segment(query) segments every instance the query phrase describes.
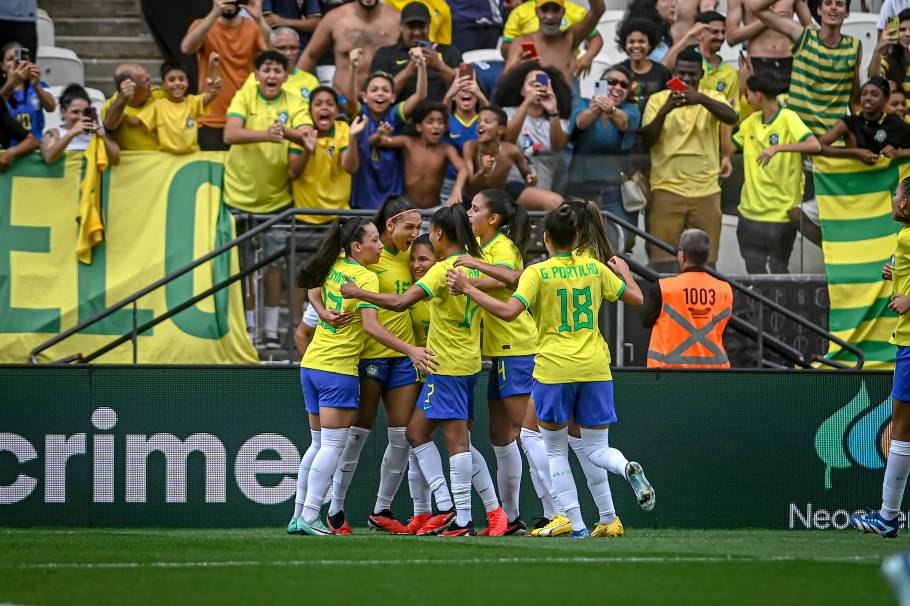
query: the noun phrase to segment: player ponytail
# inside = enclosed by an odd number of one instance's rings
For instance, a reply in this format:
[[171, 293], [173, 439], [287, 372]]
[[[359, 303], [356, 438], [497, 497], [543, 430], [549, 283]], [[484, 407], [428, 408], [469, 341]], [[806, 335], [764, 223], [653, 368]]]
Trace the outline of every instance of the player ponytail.
[[319, 248], [307, 264], [300, 269], [297, 282], [299, 287], [308, 289], [322, 286], [331, 268], [342, 252], [350, 256], [353, 242], [363, 242], [365, 229], [370, 220], [360, 217], [353, 217], [340, 219], [335, 221], [321, 243]]
[[430, 227], [440, 229], [448, 240], [459, 245], [472, 256], [480, 257], [482, 253], [471, 228], [467, 213], [462, 205], [453, 205], [439, 210], [433, 215], [430, 221]]
[[480, 192], [490, 213], [500, 215], [501, 219], [499, 229], [509, 237], [518, 249], [520, 253], [524, 258], [530, 234], [530, 222], [527, 211], [522, 206], [518, 205], [506, 191], [498, 189], [487, 189]]
[[592, 201], [586, 201], [580, 198], [572, 197], [563, 204], [572, 210], [575, 224], [578, 234], [578, 239], [576, 243], [576, 249], [589, 250], [594, 257], [605, 263], [615, 255], [608, 238], [605, 224], [598, 205]]
[[544, 229], [550, 241], [555, 248], [564, 251], [568, 251], [574, 249], [579, 235], [576, 225], [576, 212], [569, 203], [565, 203], [547, 214], [544, 221]]
[[900, 182], [897, 191], [900, 201], [896, 206], [893, 218], [897, 221], [905, 225], [910, 225], [910, 176]]
[[405, 197], [394, 193], [387, 196], [378, 209], [372, 221], [376, 228], [381, 237], [387, 230], [387, 221], [407, 212], [419, 210]]

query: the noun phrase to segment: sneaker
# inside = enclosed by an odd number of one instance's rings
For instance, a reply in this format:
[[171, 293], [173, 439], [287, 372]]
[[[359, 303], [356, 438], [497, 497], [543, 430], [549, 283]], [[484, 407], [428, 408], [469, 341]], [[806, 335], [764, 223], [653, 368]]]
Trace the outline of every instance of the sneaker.
[[892, 520], [886, 520], [881, 516], [879, 511], [875, 511], [864, 515], [851, 514], [850, 521], [851, 526], [866, 533], [878, 534], [887, 538], [896, 538], [900, 530], [900, 521], [897, 517]]
[[881, 571], [891, 586], [895, 597], [900, 606], [910, 606], [910, 554], [906, 553], [899, 553], [891, 556], [884, 560]]
[[446, 537], [471, 536], [475, 536], [476, 534], [473, 522], [469, 520], [466, 525], [462, 527], [453, 521], [446, 530], [442, 532], [439, 536]]
[[424, 514], [418, 514], [413, 516], [405, 527], [405, 532], [400, 534], [409, 534], [414, 535], [418, 534], [421, 529], [425, 527], [428, 521], [433, 516], [429, 512]]
[[624, 528], [619, 518], [617, 517], [609, 524], [598, 523], [595, 528], [591, 533], [591, 538], [604, 537], [620, 537], [624, 535]]
[[503, 536], [508, 528], [509, 524], [508, 517], [502, 509], [503, 508], [499, 507], [497, 509], [487, 513], [488, 527], [476, 534], [480, 536]]
[[571, 538], [576, 539], [583, 539], [590, 538], [591, 534], [587, 528], [584, 528], [578, 531], [574, 530], [571, 531]]
[[391, 534], [408, 534], [407, 527], [395, 518], [390, 510], [385, 509], [377, 513], [371, 514], [368, 519], [368, 525], [371, 529], [379, 531], [387, 532]]
[[343, 511], [340, 511], [334, 515], [326, 515], [326, 525], [333, 535], [353, 535], [345, 515]]
[[424, 527], [419, 530], [416, 534], [420, 536], [435, 535], [442, 533], [455, 521], [455, 511], [451, 509], [451, 511], [440, 513], [433, 516], [428, 520]]
[[311, 523], [306, 523], [303, 517], [299, 517], [297, 526], [298, 528], [298, 534], [303, 534], [311, 536], [330, 536], [334, 533], [324, 525], [322, 521], [318, 518]]
[[567, 535], [572, 532], [571, 522], [568, 517], [557, 513], [552, 520], [550, 520], [548, 524], [541, 528], [537, 528], [530, 532], [531, 536], [548, 537], [553, 537]]
[[269, 349], [274, 350], [281, 349], [281, 344], [277, 335], [267, 334], [265, 340], [265, 349]]
[[656, 502], [656, 495], [653, 488], [645, 476], [642, 468], [640, 464], [634, 461], [628, 463], [625, 469], [626, 477], [634, 491], [639, 504], [642, 510], [649, 512], [653, 510]]
[[297, 526], [299, 517], [293, 517], [288, 524], [287, 529], [287, 534], [297, 534]]
[[526, 525], [519, 516], [514, 520], [509, 522], [505, 531], [504, 535], [523, 535], [528, 530]]

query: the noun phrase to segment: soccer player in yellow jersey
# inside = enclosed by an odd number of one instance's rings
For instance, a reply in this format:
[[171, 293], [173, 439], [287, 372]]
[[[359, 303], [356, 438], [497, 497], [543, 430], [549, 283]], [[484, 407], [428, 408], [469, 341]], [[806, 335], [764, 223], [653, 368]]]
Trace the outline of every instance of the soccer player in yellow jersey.
[[[487, 311], [510, 322], [527, 310], [532, 311], [538, 328], [538, 337], [532, 394], [539, 426], [547, 450], [551, 482], [556, 498], [571, 521], [573, 537], [584, 538], [590, 536], [581, 515], [577, 493], [568, 460], [568, 424], [572, 418], [581, 426], [581, 437], [591, 462], [607, 471], [611, 468], [608, 427], [616, 421], [609, 352], [597, 324], [598, 311], [604, 300], [641, 305], [642, 295], [625, 262], [615, 256], [605, 265], [593, 257], [572, 254], [579, 244], [579, 226], [572, 205], [566, 204], [546, 216], [544, 242], [551, 256], [549, 260], [529, 266], [522, 274], [515, 292], [506, 303], [482, 292], [457, 273], [449, 271], [447, 281], [452, 291], [467, 294]], [[629, 463], [625, 474], [635, 490], [639, 502], [646, 510], [653, 507], [654, 493], [638, 463]], [[600, 523], [594, 532], [604, 537], [609, 530]], [[579, 358], [579, 351], [585, 352], [585, 357]]]
[[[483, 354], [490, 357], [492, 364], [488, 385], [488, 401], [490, 408], [490, 434], [497, 460], [497, 481], [508, 523], [505, 534], [513, 534], [526, 528], [519, 514], [518, 502], [522, 470], [520, 453], [516, 439], [520, 433], [537, 492], [542, 497], [546, 518], [552, 518], [553, 504], [547, 491], [540, 485], [539, 472], [547, 473], [546, 452], [540, 439], [535, 416], [530, 401], [537, 329], [529, 313], [521, 313], [514, 323], [504, 321], [484, 310], [482, 317], [484, 331]], [[503, 190], [489, 189], [480, 192], [473, 199], [468, 213], [473, 232], [481, 245], [482, 260], [467, 256], [458, 259], [455, 264], [477, 270], [488, 276], [475, 281], [475, 285], [501, 301], [507, 301], [512, 295], [524, 268], [523, 253], [530, 235], [530, 225], [526, 210], [520, 206]]]
[[897, 537], [901, 527], [901, 505], [910, 471], [910, 313], [910, 229], [910, 179], [904, 179], [898, 187], [892, 202], [892, 217], [902, 226], [897, 236], [897, 245], [892, 264], [885, 265], [882, 276], [893, 281], [893, 293], [888, 307], [898, 314], [897, 326], [889, 342], [897, 346], [897, 351], [892, 394], [891, 440], [886, 463], [882, 494], [883, 498], [881, 509], [864, 515], [854, 514], [850, 516], [850, 523], [859, 530], [892, 538]]
[[[429, 232], [437, 261], [424, 276], [400, 295], [370, 292], [350, 282], [341, 289], [343, 296], [362, 300], [395, 311], [404, 311], [422, 299], [430, 299], [430, 329], [426, 347], [436, 355], [437, 367], [429, 374], [417, 400], [416, 408], [407, 429], [407, 436], [424, 475], [432, 489], [441, 513], [432, 517], [418, 534], [440, 534], [444, 536], [475, 535], [471, 514], [472, 457], [469, 448], [468, 425], [473, 403], [473, 392], [481, 365], [479, 307], [464, 295], [451, 295], [446, 284], [446, 273], [461, 255], [481, 256], [480, 250], [463, 207], [457, 205], [440, 209], [431, 218]], [[432, 433], [437, 426], [441, 427], [448, 451], [452, 497], [446, 488], [439, 454], [432, 440]], [[470, 270], [457, 267], [456, 272], [467, 276]]]
[[356, 218], [333, 224], [316, 255], [301, 271], [300, 285], [307, 289], [321, 286], [323, 306], [334, 311], [352, 313], [353, 321], [343, 328], [336, 328], [324, 322], [320, 323], [301, 363], [301, 383], [311, 428], [321, 428], [320, 445], [311, 458], [304, 456], [300, 467], [294, 515], [288, 527], [288, 532], [316, 536], [332, 534], [319, 518], [319, 511], [348, 438], [348, 429], [356, 419], [360, 395], [357, 367], [366, 335], [410, 357], [413, 363], [424, 372], [434, 369], [433, 361], [427, 350], [405, 342], [392, 334], [380, 323], [375, 305], [341, 296], [340, 287], [349, 280], [362, 287], [364, 292], [377, 292], [379, 287], [377, 275], [364, 267], [378, 262], [383, 247], [376, 227], [367, 220]]

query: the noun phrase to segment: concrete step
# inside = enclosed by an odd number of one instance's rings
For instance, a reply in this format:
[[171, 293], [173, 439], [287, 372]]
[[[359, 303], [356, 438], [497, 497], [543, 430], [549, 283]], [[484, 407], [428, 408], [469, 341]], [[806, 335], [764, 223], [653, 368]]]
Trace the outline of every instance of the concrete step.
[[80, 36], [56, 36], [56, 46], [71, 49], [84, 61], [90, 58], [110, 58], [139, 57], [151, 60], [159, 60], [161, 56], [158, 48], [151, 36], [139, 36], [128, 37]]
[[147, 25], [141, 17], [108, 18], [80, 17], [78, 18], [69, 18], [55, 19], [55, 33], [57, 37], [66, 36], [127, 36], [150, 35]]
[[98, 17], [104, 18], [121, 17], [141, 17], [140, 5], [138, 0], [42, 0], [39, 7], [48, 12], [52, 19]]

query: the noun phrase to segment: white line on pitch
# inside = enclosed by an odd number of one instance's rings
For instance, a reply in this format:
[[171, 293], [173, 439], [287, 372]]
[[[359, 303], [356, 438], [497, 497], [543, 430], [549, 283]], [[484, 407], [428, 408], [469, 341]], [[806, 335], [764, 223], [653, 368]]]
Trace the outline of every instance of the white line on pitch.
[[782, 556], [762, 558], [710, 556], [633, 556], [625, 557], [610, 557], [487, 558], [431, 559], [319, 560], [271, 560], [159, 562], [99, 562], [95, 563], [73, 562], [57, 562], [11, 565], [0, 565], [0, 569], [32, 570], [73, 569], [210, 568], [269, 566], [379, 566], [402, 565], [444, 565], [509, 564], [567, 564], [682, 563], [745, 563], [805, 561], [835, 563], [867, 563], [881, 561], [881, 556], [813, 557], [805, 558]]

